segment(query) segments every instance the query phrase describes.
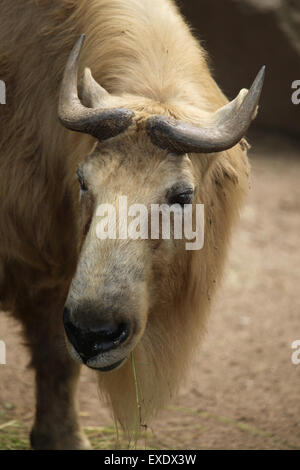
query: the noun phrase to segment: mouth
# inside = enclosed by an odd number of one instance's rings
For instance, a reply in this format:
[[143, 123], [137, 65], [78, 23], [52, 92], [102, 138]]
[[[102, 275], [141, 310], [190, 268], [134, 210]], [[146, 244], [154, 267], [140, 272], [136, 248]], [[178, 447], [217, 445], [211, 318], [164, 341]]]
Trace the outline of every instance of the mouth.
[[[112, 364], [105, 366], [107, 365], [100, 366], [99, 363], [99, 358], [95, 357], [88, 360], [87, 361], [83, 360], [71, 343], [66, 339], [66, 341], [67, 349], [70, 355], [75, 361], [85, 365], [86, 366], [90, 369], [101, 372], [109, 372], [116, 369], [120, 367], [125, 363], [128, 358], [126, 354], [122, 359], [112, 363]], [[107, 358], [106, 360], [106, 364], [108, 362]]]
[[90, 366], [87, 364], [86, 364], [90, 369], [99, 371], [104, 372], [108, 372], [114, 370], [123, 364], [126, 360], [126, 358], [125, 358], [109, 366], [103, 367], [96, 367]]

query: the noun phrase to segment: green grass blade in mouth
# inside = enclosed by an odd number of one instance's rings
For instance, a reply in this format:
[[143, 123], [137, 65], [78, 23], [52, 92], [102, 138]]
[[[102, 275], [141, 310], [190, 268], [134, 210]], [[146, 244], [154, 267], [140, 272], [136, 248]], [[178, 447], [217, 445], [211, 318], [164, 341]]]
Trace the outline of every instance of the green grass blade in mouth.
[[135, 449], [137, 448], [137, 444], [138, 442], [140, 429], [141, 421], [141, 405], [139, 397], [139, 390], [135, 363], [133, 351], [131, 354], [131, 360], [135, 385], [136, 399], [136, 419], [135, 440]]

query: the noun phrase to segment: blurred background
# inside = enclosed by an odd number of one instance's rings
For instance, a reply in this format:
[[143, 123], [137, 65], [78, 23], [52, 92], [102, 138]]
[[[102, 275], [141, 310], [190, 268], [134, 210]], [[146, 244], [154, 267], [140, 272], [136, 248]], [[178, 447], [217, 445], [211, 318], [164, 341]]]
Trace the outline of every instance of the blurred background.
[[[300, 366], [292, 363], [292, 343], [300, 338], [300, 108], [292, 103], [292, 83], [300, 78], [300, 0], [180, 0], [180, 4], [195, 33], [209, 53], [211, 68], [218, 83], [231, 100], [241, 88], [249, 86], [261, 66], [267, 65], [267, 75], [258, 117], [249, 135], [252, 150], [249, 155], [252, 168], [252, 187], [238, 228], [235, 232], [223, 284], [215, 301], [205, 339], [192, 367], [191, 376], [167, 410], [163, 411], [148, 429], [146, 447], [158, 449], [300, 449]], [[0, 448], [22, 449], [28, 447], [28, 431], [33, 419], [34, 390], [32, 372], [25, 369], [29, 359], [26, 349], [20, 343], [19, 326], [7, 317], [0, 315], [0, 336], [6, 339], [8, 368], [0, 365]], [[95, 377], [86, 368], [82, 376], [79, 396], [81, 420], [95, 448], [113, 448], [115, 441], [113, 423], [108, 411], [99, 401]]]
[[293, 81], [300, 80], [300, 0], [294, 0], [184, 0], [179, 0], [182, 10], [201, 42], [208, 51], [213, 72], [216, 80], [230, 99], [235, 97], [240, 88], [250, 86], [255, 75], [262, 65], [266, 65], [267, 69], [266, 79], [260, 112], [256, 124], [266, 129], [282, 132], [300, 138], [300, 109], [291, 102], [292, 86]]

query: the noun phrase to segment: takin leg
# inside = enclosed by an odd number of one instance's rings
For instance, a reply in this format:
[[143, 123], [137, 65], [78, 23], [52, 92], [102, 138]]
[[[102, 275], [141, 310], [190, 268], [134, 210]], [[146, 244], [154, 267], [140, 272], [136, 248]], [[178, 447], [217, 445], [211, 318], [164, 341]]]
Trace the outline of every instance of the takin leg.
[[78, 421], [75, 393], [80, 371], [80, 365], [74, 362], [69, 356], [65, 346], [62, 319], [63, 302], [57, 302], [57, 292], [52, 292], [52, 296], [46, 295], [41, 302], [34, 302], [35, 308], [27, 308], [20, 316], [25, 328], [25, 333], [32, 353], [32, 365], [36, 372], [36, 412], [34, 425], [31, 434], [31, 444], [34, 449], [89, 449], [90, 445], [87, 439], [81, 431]]

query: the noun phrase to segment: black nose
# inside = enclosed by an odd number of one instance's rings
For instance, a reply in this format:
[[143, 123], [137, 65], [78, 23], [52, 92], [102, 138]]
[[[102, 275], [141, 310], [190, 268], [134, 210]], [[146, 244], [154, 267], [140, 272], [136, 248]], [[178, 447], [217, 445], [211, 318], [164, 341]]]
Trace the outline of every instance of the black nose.
[[82, 359], [85, 362], [101, 353], [107, 352], [118, 347], [121, 344], [125, 342], [129, 335], [130, 329], [129, 323], [123, 322], [114, 322], [102, 324], [100, 320], [98, 326], [93, 325], [93, 328], [82, 327], [73, 320], [69, 309], [65, 307], [63, 315], [63, 321], [67, 337]]

